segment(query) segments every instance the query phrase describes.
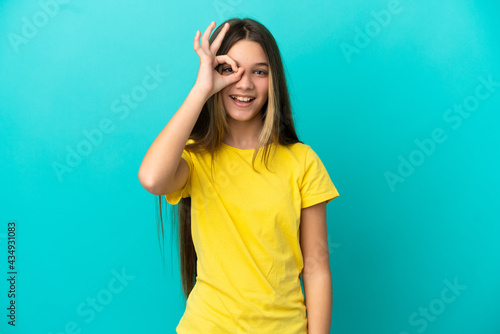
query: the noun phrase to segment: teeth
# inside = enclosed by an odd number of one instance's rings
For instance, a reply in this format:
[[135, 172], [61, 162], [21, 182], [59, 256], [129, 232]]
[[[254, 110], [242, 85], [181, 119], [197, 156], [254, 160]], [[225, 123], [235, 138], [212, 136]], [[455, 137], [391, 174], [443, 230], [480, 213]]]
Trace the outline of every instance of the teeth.
[[234, 96], [232, 98], [237, 100], [247, 102], [253, 100], [253, 98], [244, 97], [240, 97]]

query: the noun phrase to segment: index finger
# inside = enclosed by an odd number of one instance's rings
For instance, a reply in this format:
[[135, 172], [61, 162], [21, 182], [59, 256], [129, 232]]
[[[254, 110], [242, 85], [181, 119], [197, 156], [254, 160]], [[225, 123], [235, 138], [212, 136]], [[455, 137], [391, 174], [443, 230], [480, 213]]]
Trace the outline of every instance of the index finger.
[[229, 23], [226, 22], [225, 24], [214, 41], [213, 42], [210, 47], [210, 51], [214, 54], [217, 52], [220, 46], [225, 35], [225, 34], [229, 28]]

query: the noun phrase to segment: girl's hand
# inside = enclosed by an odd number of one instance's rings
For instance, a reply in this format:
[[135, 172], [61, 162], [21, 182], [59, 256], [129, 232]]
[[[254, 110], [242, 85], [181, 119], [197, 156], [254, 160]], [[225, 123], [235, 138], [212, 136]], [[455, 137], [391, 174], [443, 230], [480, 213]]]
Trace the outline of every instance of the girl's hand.
[[[204, 33], [201, 39], [201, 46], [199, 39], [201, 32], [197, 31], [195, 36], [194, 45], [194, 49], [200, 58], [199, 70], [195, 85], [198, 89], [207, 94], [207, 98], [218, 92], [227, 86], [240, 80], [241, 76], [244, 71], [243, 67], [238, 68], [235, 61], [227, 55], [222, 55], [216, 56], [216, 54], [226, 33], [229, 28], [229, 24], [227, 22], [211, 45], [209, 45], [209, 37], [215, 25], [215, 21], [212, 21]], [[226, 63], [230, 65], [233, 72], [229, 75], [222, 75], [215, 69], [218, 65]]]

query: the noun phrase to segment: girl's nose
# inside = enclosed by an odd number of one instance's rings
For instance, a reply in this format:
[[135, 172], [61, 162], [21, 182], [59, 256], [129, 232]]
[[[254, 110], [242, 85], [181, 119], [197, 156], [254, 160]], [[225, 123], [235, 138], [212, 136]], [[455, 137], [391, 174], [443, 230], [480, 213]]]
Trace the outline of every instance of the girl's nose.
[[253, 84], [251, 78], [251, 73], [248, 73], [246, 69], [239, 81], [236, 82], [236, 86], [237, 88], [246, 89], [251, 89], [253, 88]]

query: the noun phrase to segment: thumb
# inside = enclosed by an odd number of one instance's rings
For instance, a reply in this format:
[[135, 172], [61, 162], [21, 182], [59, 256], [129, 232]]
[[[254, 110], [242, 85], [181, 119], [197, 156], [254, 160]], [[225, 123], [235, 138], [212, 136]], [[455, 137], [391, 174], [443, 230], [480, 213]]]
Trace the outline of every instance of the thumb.
[[231, 84], [236, 82], [240, 80], [242, 75], [244, 71], [244, 68], [242, 67], [238, 67], [238, 72], [233, 73], [229, 76], [227, 76], [228, 83]]

